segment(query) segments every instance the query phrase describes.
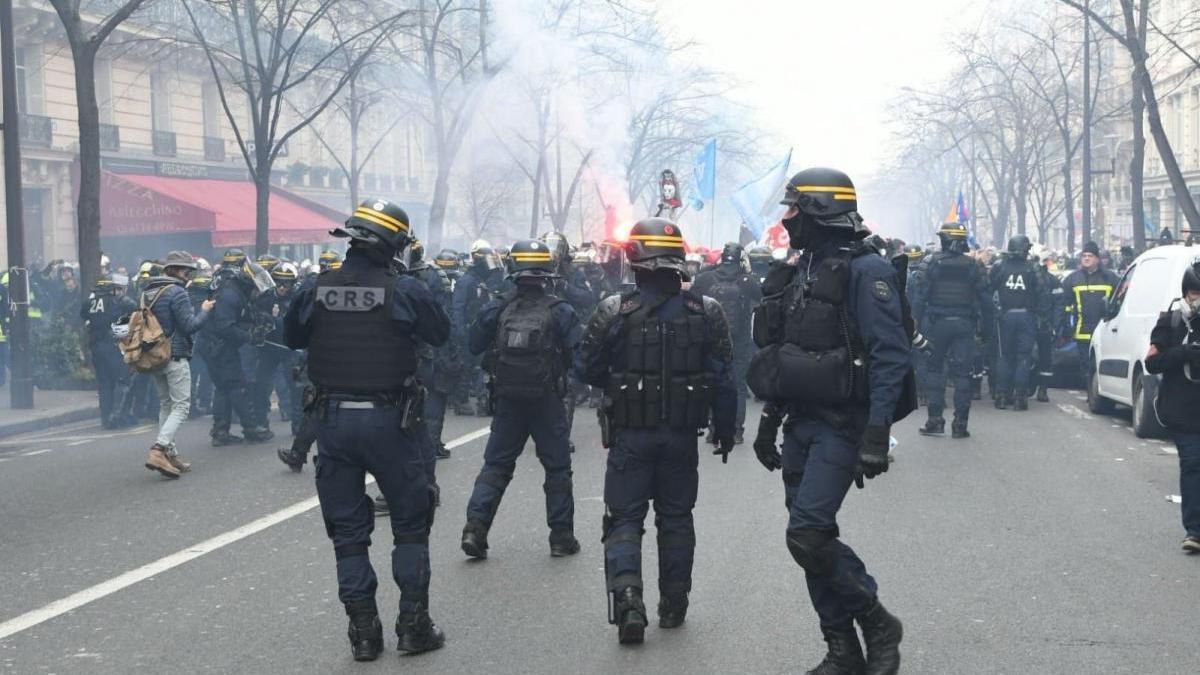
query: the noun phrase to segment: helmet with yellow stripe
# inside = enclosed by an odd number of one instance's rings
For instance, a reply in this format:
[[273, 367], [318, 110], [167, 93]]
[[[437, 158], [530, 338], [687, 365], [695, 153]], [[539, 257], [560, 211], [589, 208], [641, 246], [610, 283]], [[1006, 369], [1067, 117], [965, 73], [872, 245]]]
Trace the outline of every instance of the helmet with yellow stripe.
[[953, 223], [949, 222], [943, 224], [938, 232], [938, 236], [941, 242], [942, 250], [949, 252], [966, 253], [969, 249], [968, 232], [964, 223]]
[[367, 199], [358, 206], [342, 228], [338, 228], [330, 232], [333, 236], [350, 238], [353, 244], [365, 245], [369, 247], [382, 247], [389, 250], [380, 253], [390, 253], [388, 260], [395, 254], [403, 250], [411, 242], [410, 227], [407, 213], [398, 205], [384, 199]]
[[855, 187], [848, 175], [835, 169], [817, 167], [803, 170], [792, 177], [787, 184], [781, 204], [788, 206], [795, 206], [801, 213], [818, 218], [826, 218], [857, 211], [857, 195]]
[[691, 279], [686, 267], [685, 256], [686, 251], [683, 235], [678, 225], [664, 218], [647, 218], [635, 223], [630, 232], [625, 246], [631, 267], [644, 270], [671, 269], [678, 271], [685, 280]]
[[546, 278], [555, 276], [557, 262], [553, 252], [547, 243], [536, 240], [527, 239], [516, 241], [510, 249], [506, 264], [509, 277], [516, 279], [531, 277]]

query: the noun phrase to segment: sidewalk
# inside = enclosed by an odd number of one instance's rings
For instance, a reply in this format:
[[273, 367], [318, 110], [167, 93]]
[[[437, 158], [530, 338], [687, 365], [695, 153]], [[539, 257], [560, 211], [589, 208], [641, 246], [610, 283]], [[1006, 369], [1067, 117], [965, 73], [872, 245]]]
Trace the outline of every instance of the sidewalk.
[[18, 434], [44, 430], [60, 425], [100, 417], [96, 391], [51, 390], [45, 391], [34, 389], [34, 408], [27, 410], [11, 410], [11, 391], [7, 385], [0, 388], [0, 438]]

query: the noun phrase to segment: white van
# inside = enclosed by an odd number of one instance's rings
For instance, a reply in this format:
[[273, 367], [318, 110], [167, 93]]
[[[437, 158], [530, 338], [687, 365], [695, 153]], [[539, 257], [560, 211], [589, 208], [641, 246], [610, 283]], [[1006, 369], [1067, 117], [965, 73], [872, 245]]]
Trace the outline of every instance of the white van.
[[1154, 412], [1153, 404], [1159, 377], [1144, 373], [1143, 361], [1148, 350], [1150, 335], [1160, 313], [1168, 309], [1172, 301], [1180, 296], [1182, 276], [1185, 268], [1200, 258], [1200, 248], [1184, 245], [1171, 245], [1151, 249], [1140, 255], [1125, 273], [1110, 300], [1103, 320], [1095, 328], [1090, 346], [1091, 366], [1087, 395], [1089, 411], [1098, 414], [1111, 414], [1115, 403], [1132, 407], [1132, 420], [1135, 433], [1139, 438], [1158, 437], [1164, 433]]

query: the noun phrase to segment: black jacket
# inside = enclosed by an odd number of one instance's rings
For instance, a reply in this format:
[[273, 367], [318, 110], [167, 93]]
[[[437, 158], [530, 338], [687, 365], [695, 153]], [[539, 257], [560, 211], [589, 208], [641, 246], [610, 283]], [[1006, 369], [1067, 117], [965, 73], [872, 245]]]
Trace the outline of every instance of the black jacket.
[[1147, 358], [1145, 364], [1148, 372], [1162, 376], [1155, 403], [1155, 408], [1159, 419], [1169, 431], [1200, 433], [1200, 415], [1195, 414], [1200, 408], [1200, 316], [1185, 320], [1177, 308], [1160, 314], [1150, 339], [1153, 354]]

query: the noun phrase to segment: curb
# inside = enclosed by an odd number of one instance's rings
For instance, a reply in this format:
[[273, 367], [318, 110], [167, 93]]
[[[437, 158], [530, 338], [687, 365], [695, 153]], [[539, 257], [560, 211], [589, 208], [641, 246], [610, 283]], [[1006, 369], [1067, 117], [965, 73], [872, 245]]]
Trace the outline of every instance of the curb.
[[0, 424], [0, 438], [21, 434], [51, 429], [57, 426], [85, 420], [99, 418], [100, 414], [98, 405], [89, 407], [72, 409], [38, 418], [6, 424]]

